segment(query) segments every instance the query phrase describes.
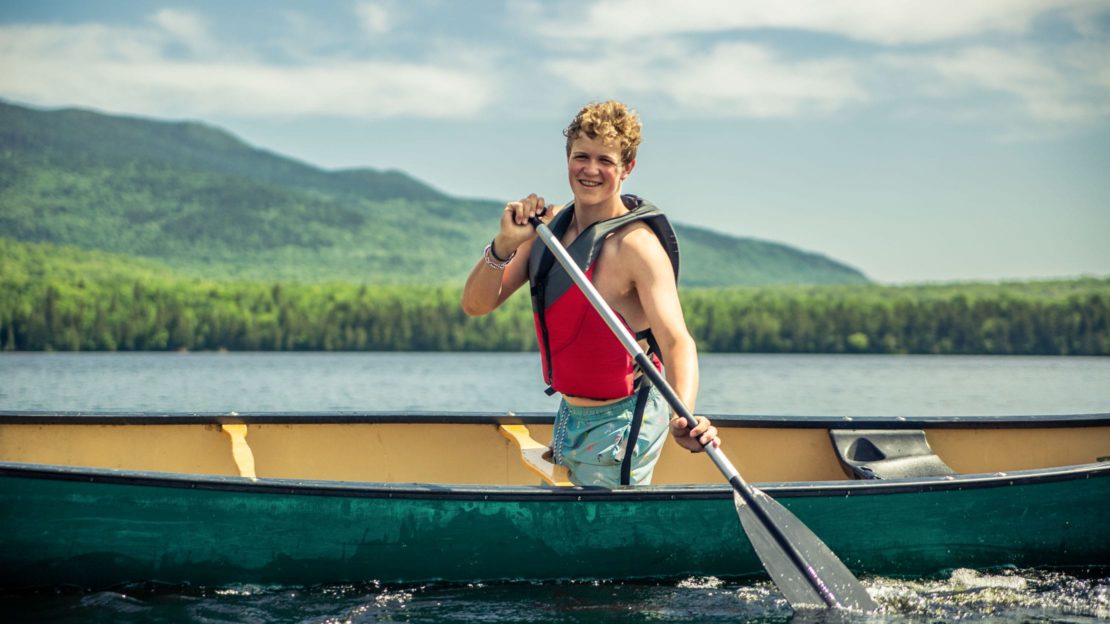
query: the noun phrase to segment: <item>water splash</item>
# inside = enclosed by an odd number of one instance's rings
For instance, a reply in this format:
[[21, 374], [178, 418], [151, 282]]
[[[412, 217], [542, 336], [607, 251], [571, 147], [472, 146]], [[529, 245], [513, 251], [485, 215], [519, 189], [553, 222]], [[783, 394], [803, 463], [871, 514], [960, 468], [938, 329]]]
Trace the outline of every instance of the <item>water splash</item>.
[[1028, 619], [1054, 620], [1062, 616], [1101, 619], [1110, 617], [1110, 578], [1084, 578], [1053, 571], [1009, 569], [988, 573], [967, 569], [956, 569], [945, 579], [926, 581], [899, 580], [880, 578], [874, 579], [868, 589], [885, 615], [923, 616], [928, 619], [976, 621], [999, 618], [1003, 620], [1024, 621]]
[[370, 622], [579, 622], [597, 624], [632, 622], [732, 622], [842, 624], [930, 624], [937, 621], [1000, 622], [1059, 621], [1080, 624], [1101, 624], [1110, 618], [1110, 578], [1104, 570], [1070, 573], [1012, 568], [988, 572], [960, 569], [936, 579], [908, 580], [874, 577], [860, 579], [881, 608], [878, 613], [866, 614], [819, 609], [793, 611], [771, 581], [744, 581], [705, 576], [666, 582], [599, 581], [542, 583], [433, 584], [393, 586], [372, 582], [300, 587], [243, 584], [220, 587], [139, 584], [96, 591], [62, 588], [0, 595], [0, 608], [8, 621], [97, 622], [304, 622], [314, 624], [358, 624]]
[[681, 589], [716, 589], [724, 586], [725, 582], [718, 578], [713, 576], [706, 577], [691, 577], [678, 583], [677, 587]]

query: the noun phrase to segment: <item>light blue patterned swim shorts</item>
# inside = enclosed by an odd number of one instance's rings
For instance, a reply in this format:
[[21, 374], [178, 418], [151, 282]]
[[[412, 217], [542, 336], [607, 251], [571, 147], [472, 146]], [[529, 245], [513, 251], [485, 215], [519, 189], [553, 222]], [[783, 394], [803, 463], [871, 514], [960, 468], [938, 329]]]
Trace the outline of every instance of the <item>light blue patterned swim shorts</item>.
[[[561, 401], [555, 423], [552, 446], [556, 463], [568, 468], [573, 484], [617, 487], [620, 483], [620, 475], [637, 396], [634, 394], [627, 398], [612, 404], [596, 407], [577, 407]], [[659, 458], [667, 437], [670, 408], [656, 387], [651, 387], [645, 406], [642, 425], [638, 435], [632, 460], [630, 485], [650, 485], [654, 467]]]

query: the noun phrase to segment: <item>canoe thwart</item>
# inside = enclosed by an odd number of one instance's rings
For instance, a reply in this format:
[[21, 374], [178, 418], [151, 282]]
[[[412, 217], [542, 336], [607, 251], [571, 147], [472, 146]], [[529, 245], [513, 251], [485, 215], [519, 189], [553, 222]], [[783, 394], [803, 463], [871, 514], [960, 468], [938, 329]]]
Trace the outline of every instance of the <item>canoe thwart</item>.
[[239, 471], [240, 476], [256, 480], [255, 463], [252, 450], [246, 440], [247, 430], [247, 424], [223, 424], [221, 427], [223, 432], [229, 436], [231, 443], [232, 456]]
[[892, 479], [956, 475], [953, 470], [932, 451], [923, 430], [846, 430], [830, 429], [829, 433], [841, 464], [849, 477], [860, 479]]
[[520, 451], [521, 460], [528, 469], [542, 478], [546, 484], [560, 486], [572, 486], [566, 467], [553, 463], [551, 449], [533, 439], [525, 424], [502, 424], [499, 428], [502, 435], [516, 445]]

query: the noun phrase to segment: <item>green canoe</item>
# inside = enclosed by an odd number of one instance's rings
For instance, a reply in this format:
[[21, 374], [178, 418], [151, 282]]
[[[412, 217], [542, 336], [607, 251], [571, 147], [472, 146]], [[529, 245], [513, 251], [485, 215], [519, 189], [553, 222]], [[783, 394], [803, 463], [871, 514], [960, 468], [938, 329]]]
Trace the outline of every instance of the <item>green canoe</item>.
[[[552, 419], [541, 415], [383, 414], [124, 415], [21, 412], [0, 414], [0, 587], [70, 584], [95, 588], [133, 581], [201, 584], [472, 581], [761, 576], [764, 572], [737, 520], [730, 490], [705, 458], [668, 445], [652, 486], [614, 489], [568, 486], [541, 453]], [[795, 514], [859, 575], [926, 576], [957, 568], [1110, 566], [1110, 414], [1076, 416], [885, 419], [742, 417], [715, 416], [728, 455], [745, 475]]]

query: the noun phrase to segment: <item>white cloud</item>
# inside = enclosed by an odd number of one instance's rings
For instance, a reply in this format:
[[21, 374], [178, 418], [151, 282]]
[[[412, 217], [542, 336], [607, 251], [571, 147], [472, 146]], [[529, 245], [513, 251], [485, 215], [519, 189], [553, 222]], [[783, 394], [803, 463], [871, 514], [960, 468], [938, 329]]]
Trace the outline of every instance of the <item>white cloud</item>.
[[449, 118], [471, 116], [482, 110], [492, 97], [493, 82], [480, 67], [387, 59], [336, 60], [315, 58], [290, 65], [267, 63], [240, 55], [194, 55], [184, 59], [171, 57], [168, 51], [176, 44], [210, 51], [215, 47], [199, 22], [179, 13], [163, 12], [154, 17], [155, 28], [124, 28], [95, 25], [61, 26], [0, 26], [0, 93], [5, 97], [42, 105], [79, 105], [130, 113], [185, 116], [219, 114], [267, 116], [322, 115], [375, 118], [405, 116]]
[[151, 22], [155, 24], [168, 35], [169, 39], [184, 46], [192, 53], [202, 55], [216, 53], [219, 47], [209, 35], [202, 19], [193, 13], [171, 9], [163, 9], [154, 14], [151, 18]]
[[550, 63], [550, 71], [586, 93], [609, 92], [636, 94], [661, 93], [684, 113], [722, 117], [785, 117], [811, 113], [829, 113], [865, 100], [866, 96], [858, 81], [855, 68], [851, 63], [835, 60], [791, 62], [782, 60], [765, 47], [734, 42], [719, 44], [706, 53], [699, 53], [681, 46], [659, 43], [630, 54], [623, 54], [616, 48], [600, 58], [564, 59]]
[[[613, 0], [586, 5], [529, 4], [515, 13], [516, 24], [549, 37], [553, 58], [547, 65], [552, 73], [588, 95], [616, 93], [663, 97], [681, 114], [726, 117], [797, 117], [852, 109], [865, 103], [880, 102], [897, 112], [945, 104], [942, 114], [958, 120], [1000, 94], [1012, 98], [1015, 116], [1049, 124], [1082, 122], [1110, 117], [1110, 51], [1095, 18], [1110, 11], [1110, 5], [1094, 0], [981, 0], [958, 4], [937, 0], [849, 0], [746, 2], [707, 0], [682, 3], [654, 0]], [[804, 30], [885, 45], [879, 50], [849, 46], [823, 47], [818, 56], [802, 47], [786, 47], [781, 37], [766, 37], [766, 29]], [[1074, 30], [1070, 39], [1036, 41], [1030, 34], [1034, 22], [1053, 13]], [[757, 31], [764, 31], [760, 40], [750, 37]]]
[[389, 32], [393, 26], [393, 16], [390, 10], [380, 2], [368, 2], [360, 2], [355, 9], [357, 15], [360, 21], [360, 25], [365, 32], [371, 35], [381, 35]]
[[1110, 116], [1110, 90], [1103, 47], [1086, 44], [1074, 44], [1050, 50], [1029, 45], [1000, 48], [983, 45], [966, 47], [947, 52], [916, 55], [890, 55], [879, 62], [891, 76], [901, 75], [902, 83], [922, 97], [942, 101], [967, 101], [969, 94], [989, 92], [1012, 96], [1030, 119], [1048, 123], [1064, 123], [1081, 122]]
[[1004, 51], [985, 47], [973, 47], [931, 61], [930, 66], [946, 79], [1017, 96], [1024, 103], [1032, 117], [1048, 121], [1070, 121], [1088, 117], [1095, 112], [1090, 105], [1076, 98], [1071, 81], [1057, 68], [1025, 50], [1018, 54], [1011, 50]]
[[1097, 9], [1107, 7], [1101, 0], [974, 0], [969, 2], [949, 0], [783, 0], [697, 0], [686, 2], [667, 0], [611, 0], [591, 4], [584, 13], [582, 4], [576, 2], [554, 8], [558, 15], [540, 24], [539, 30], [551, 37], [621, 40], [668, 35], [724, 32], [749, 29], [774, 29], [803, 30], [837, 35], [860, 41], [889, 45], [930, 43], [991, 33], [1021, 33], [1027, 31], [1034, 19], [1052, 10], [1083, 16], [1076, 19], [1081, 23]]
[[[0, 25], [0, 96], [41, 105], [85, 105], [113, 111], [180, 116], [219, 115], [467, 118], [482, 115], [539, 116], [589, 98], [616, 96], [659, 106], [654, 113], [707, 118], [796, 118], [856, 110], [877, 103], [896, 115], [922, 108], [956, 119], [975, 115], [1001, 94], [1011, 99], [1009, 126], [1032, 120], [1050, 125], [1110, 117], [1110, 66], [1103, 17], [1110, 8], [1092, 0], [979, 0], [954, 6], [945, 0], [840, 0], [771, 2], [616, 0], [594, 3], [510, 2], [501, 21], [474, 17], [481, 27], [429, 18], [448, 4], [401, 5], [390, 0], [374, 0], [344, 6], [342, 29], [325, 14], [278, 10], [270, 28], [253, 39], [217, 38], [207, 26], [217, 17], [168, 8], [138, 19], [133, 27], [95, 25]], [[1074, 30], [1056, 40], [1026, 36], [1034, 21], [1054, 12], [1057, 26]], [[788, 37], [773, 29], [803, 30], [886, 44], [880, 49], [797, 33]]]

